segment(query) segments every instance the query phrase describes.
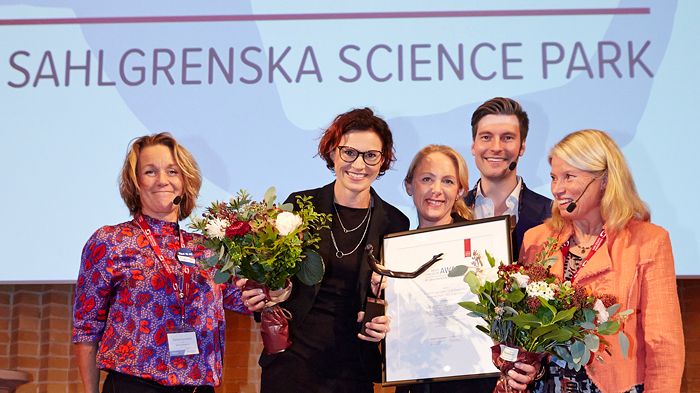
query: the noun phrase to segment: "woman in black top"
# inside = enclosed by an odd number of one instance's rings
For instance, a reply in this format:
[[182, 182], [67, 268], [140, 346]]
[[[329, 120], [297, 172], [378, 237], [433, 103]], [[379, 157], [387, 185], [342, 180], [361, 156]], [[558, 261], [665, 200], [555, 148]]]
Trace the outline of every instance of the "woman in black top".
[[[407, 192], [412, 198], [417, 211], [419, 222], [419, 228], [425, 228], [473, 219], [473, 214], [464, 201], [463, 194], [468, 188], [468, 170], [463, 157], [451, 147], [442, 145], [428, 145], [417, 153], [410, 165], [405, 178], [404, 183]], [[492, 392], [496, 384], [498, 378], [479, 378], [462, 380], [416, 384], [398, 387], [396, 393], [465, 393]], [[529, 383], [533, 380], [537, 370], [533, 367], [525, 364], [516, 364], [521, 373], [510, 370], [509, 375], [509, 385], [516, 391], [525, 389]]]
[[[375, 296], [379, 291], [379, 277], [372, 274], [366, 261], [365, 246], [371, 243], [377, 251], [385, 234], [407, 230], [409, 225], [407, 217], [394, 207], [382, 200], [371, 187], [372, 183], [390, 167], [395, 159], [391, 132], [386, 122], [374, 115], [369, 108], [353, 110], [337, 116], [320, 140], [318, 151], [336, 177], [335, 181], [323, 187], [294, 193], [288, 197], [287, 202], [294, 202], [298, 195], [312, 196], [311, 201], [319, 212], [333, 214], [331, 228], [322, 230], [319, 252], [323, 258], [326, 269], [322, 283], [309, 287], [294, 279], [288, 300], [280, 304], [292, 313], [290, 327], [292, 346], [282, 353], [261, 355], [260, 363], [262, 367], [261, 392], [345, 392], [352, 393], [373, 392], [373, 382], [381, 379], [381, 360], [378, 342], [384, 339], [389, 329], [389, 319], [384, 316], [376, 317], [366, 324], [367, 335], [359, 334], [366, 296]], [[262, 309], [265, 297], [254, 291], [244, 291], [242, 298], [253, 312]]]

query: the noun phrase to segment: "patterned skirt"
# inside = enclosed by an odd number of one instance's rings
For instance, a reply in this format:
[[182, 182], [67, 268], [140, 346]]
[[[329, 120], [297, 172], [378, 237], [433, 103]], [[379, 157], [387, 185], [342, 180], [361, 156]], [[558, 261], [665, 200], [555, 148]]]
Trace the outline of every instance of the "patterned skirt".
[[[536, 383], [532, 393], [602, 393], [587, 375], [585, 368], [582, 368], [578, 371], [563, 367], [552, 360], [548, 365], [548, 369], [544, 378]], [[644, 390], [644, 385], [640, 384], [627, 391], [619, 393], [642, 393]]]

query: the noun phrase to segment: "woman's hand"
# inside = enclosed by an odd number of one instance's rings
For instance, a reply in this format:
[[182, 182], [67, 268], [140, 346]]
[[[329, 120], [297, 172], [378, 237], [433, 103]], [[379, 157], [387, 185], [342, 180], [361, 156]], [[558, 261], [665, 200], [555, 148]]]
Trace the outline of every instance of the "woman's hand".
[[387, 286], [387, 280], [380, 275], [374, 272], [373, 271], [371, 278], [371, 289], [373, 294], [378, 297], [381, 291], [385, 289]]
[[[365, 341], [378, 342], [385, 338], [387, 334], [390, 330], [390, 319], [385, 315], [373, 318], [370, 322], [365, 323], [366, 328], [365, 330], [368, 335], [364, 335], [358, 332], [358, 338]], [[364, 311], [358, 312], [358, 317], [357, 322], [361, 322], [364, 317]]]
[[242, 291], [241, 300], [246, 307], [252, 312], [259, 311], [268, 306], [271, 306], [284, 301], [287, 300], [291, 293], [292, 285], [290, 280], [286, 287], [278, 290], [270, 291], [269, 293], [270, 297], [268, 300], [262, 288], [257, 288], [246, 290], [242, 290], [248, 280], [244, 278], [236, 280], [235, 285]]
[[509, 370], [507, 374], [508, 378], [508, 385], [512, 388], [519, 391], [525, 391], [530, 383], [534, 381], [542, 366], [539, 364], [535, 366], [519, 362], [514, 365], [519, 370], [513, 369]]

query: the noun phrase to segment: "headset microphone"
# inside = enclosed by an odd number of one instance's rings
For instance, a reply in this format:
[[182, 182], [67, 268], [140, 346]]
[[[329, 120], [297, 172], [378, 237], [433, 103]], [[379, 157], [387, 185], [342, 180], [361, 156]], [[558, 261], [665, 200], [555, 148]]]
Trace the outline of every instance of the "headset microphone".
[[181, 196], [177, 196], [173, 199], [172, 203], [175, 205], [179, 205], [181, 202], [183, 198]]
[[586, 191], [592, 183], [600, 177], [600, 176], [596, 177], [595, 177], [587, 184], [582, 192], [576, 200], [572, 202], [566, 207], [566, 212], [571, 213], [576, 209], [578, 201], [580, 200]]
[[511, 171], [515, 170], [515, 169], [517, 165], [517, 160], [515, 161], [513, 161], [509, 164], [508, 169]]

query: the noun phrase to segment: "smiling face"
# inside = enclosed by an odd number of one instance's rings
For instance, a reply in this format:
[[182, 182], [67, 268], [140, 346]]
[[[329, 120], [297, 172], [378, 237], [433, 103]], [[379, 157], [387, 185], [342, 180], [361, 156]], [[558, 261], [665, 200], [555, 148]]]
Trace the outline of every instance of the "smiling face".
[[140, 150], [136, 170], [142, 213], [151, 217], [172, 222], [177, 221], [179, 207], [173, 204], [173, 198], [183, 195], [183, 177], [179, 168], [169, 147], [162, 145], [151, 145]]
[[435, 152], [427, 155], [416, 165], [411, 181], [405, 184], [407, 192], [411, 195], [418, 214], [419, 222], [419, 227], [423, 228], [437, 225], [448, 224], [452, 222], [451, 213], [455, 202], [461, 195], [462, 191], [458, 178], [458, 168], [450, 157], [442, 153]]
[[515, 115], [487, 115], [478, 122], [476, 133], [471, 150], [482, 178], [492, 181], [499, 181], [510, 176], [515, 176], [515, 172], [508, 169], [509, 165], [523, 154], [525, 149], [525, 142], [521, 140], [519, 121]]
[[[363, 201], [369, 201], [369, 192], [371, 185], [378, 175], [380, 171], [381, 165], [383, 159], [374, 165], [367, 165], [361, 155], [358, 155], [354, 161], [350, 163], [341, 159], [339, 150], [336, 148], [329, 154], [334, 164], [334, 170], [336, 177], [335, 189], [334, 189], [337, 202], [349, 206], [355, 205], [349, 201], [356, 201], [359, 199]], [[354, 130], [344, 134], [341, 139], [339, 145], [352, 148], [359, 152], [376, 151], [382, 152], [382, 142], [378, 134], [371, 130]]]
[[[555, 205], [558, 209], [560, 214], [564, 219], [573, 221], [584, 220], [590, 222], [597, 222], [601, 220], [600, 204], [604, 193], [606, 178], [592, 173], [575, 168], [556, 156], [552, 156], [551, 161], [551, 189]], [[576, 207], [573, 212], [569, 212], [565, 209], [572, 202], [580, 198], [576, 203]]]

